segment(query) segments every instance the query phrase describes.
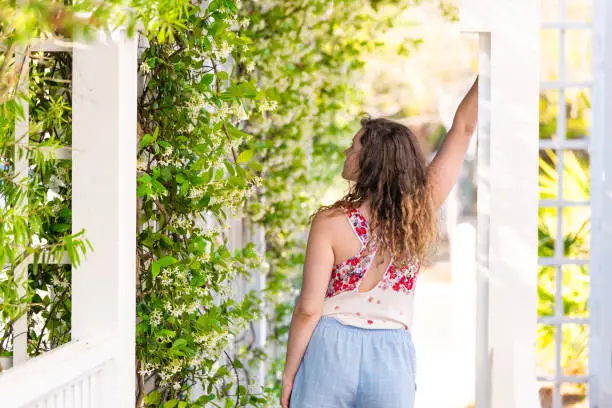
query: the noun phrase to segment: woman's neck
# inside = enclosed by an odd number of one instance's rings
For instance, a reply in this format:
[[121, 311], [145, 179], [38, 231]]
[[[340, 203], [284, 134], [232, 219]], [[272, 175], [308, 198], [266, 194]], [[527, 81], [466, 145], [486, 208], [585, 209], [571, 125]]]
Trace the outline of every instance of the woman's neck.
[[360, 210], [368, 220], [371, 219], [370, 214], [371, 216], [370, 210], [371, 206], [371, 202], [372, 202], [371, 198], [369, 198], [364, 201], [361, 204], [359, 208]]

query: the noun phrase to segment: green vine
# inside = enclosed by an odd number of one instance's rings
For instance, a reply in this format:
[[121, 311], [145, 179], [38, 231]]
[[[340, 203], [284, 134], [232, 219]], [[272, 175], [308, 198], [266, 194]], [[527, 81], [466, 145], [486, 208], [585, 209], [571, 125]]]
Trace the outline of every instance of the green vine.
[[[71, 234], [70, 162], [49, 158], [45, 147], [70, 146], [71, 59], [66, 53], [31, 53], [29, 90], [19, 95], [19, 58], [14, 57], [38, 36], [69, 37], [76, 32], [87, 37], [95, 28], [125, 24], [132, 33], [140, 22], [139, 42], [137, 264], [137, 407], [230, 407], [275, 405], [288, 325], [303, 257], [307, 218], [319, 203], [315, 200], [340, 169], [343, 145], [351, 136], [361, 100], [355, 86], [363, 67], [362, 56], [380, 45], [379, 39], [400, 11], [420, 1], [371, 0], [356, 7], [353, 1], [295, 0], [214, 0], [202, 3], [188, 0], [134, 1], [128, 9], [120, 8], [120, 2], [79, 2], [73, 6], [39, 1], [18, 9], [14, 4], [0, 12], [0, 42], [5, 46], [0, 62], [0, 76], [6, 85], [0, 93], [0, 156], [4, 169], [0, 197], [7, 197], [0, 216], [12, 229], [0, 230], [2, 245], [0, 260], [11, 265], [0, 283], [5, 343], [10, 343], [12, 321], [29, 309], [30, 353], [35, 356], [70, 340], [70, 267], [54, 265], [66, 253], [75, 265], [89, 249], [83, 233]], [[21, 148], [34, 163], [27, 178], [14, 177], [15, 120], [24, 117], [20, 102], [30, 102], [31, 128], [28, 145]], [[228, 227], [233, 219], [265, 230], [265, 253], [258, 253], [253, 242], [233, 250]], [[26, 295], [21, 295], [13, 274], [22, 246], [38, 256], [30, 271]], [[254, 334], [253, 322], [265, 316], [269, 325], [269, 346], [262, 350], [244, 339], [245, 333]], [[239, 284], [263, 273], [267, 277], [264, 293], [236, 293]], [[269, 374], [264, 389], [255, 384], [252, 370], [260, 361], [267, 361]], [[25, 213], [15, 212], [26, 195], [28, 199]], [[413, 38], [406, 38], [407, 44], [419, 44]], [[15, 22], [26, 20], [25, 30]], [[408, 53], [405, 43], [398, 52]]]
[[[376, 41], [393, 25], [394, 19], [402, 10], [419, 2], [372, 1], [357, 7], [350, 1], [294, 1], [245, 1], [242, 13], [251, 19], [246, 34], [253, 39], [252, 57], [237, 69], [239, 79], [257, 78], [258, 85], [266, 91], [274, 109], [248, 121], [244, 129], [255, 136], [249, 147], [256, 152], [255, 158], [263, 164], [262, 185], [254, 199], [250, 199], [247, 207], [250, 218], [266, 229], [266, 258], [270, 264], [265, 292], [269, 325], [268, 360], [269, 364], [268, 390], [279, 397], [284, 351], [293, 304], [300, 284], [299, 279], [304, 258], [305, 238], [308, 217], [320, 202], [316, 197], [320, 197], [341, 169], [344, 145], [355, 131], [361, 96], [356, 90], [363, 65], [362, 57], [383, 43]], [[407, 53], [406, 44], [419, 44], [415, 39], [407, 38], [400, 51]]]

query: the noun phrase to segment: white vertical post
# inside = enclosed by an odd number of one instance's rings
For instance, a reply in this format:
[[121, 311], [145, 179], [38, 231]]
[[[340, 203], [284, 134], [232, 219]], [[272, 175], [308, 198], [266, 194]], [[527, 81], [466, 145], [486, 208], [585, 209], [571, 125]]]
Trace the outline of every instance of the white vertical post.
[[[15, 174], [18, 181], [28, 178], [28, 158], [26, 148], [29, 143], [29, 105], [26, 100], [21, 102], [24, 118], [16, 122], [15, 127], [15, 137], [17, 144], [15, 148]], [[28, 361], [27, 344], [28, 334], [27, 317], [27, 313], [13, 323], [13, 365], [16, 366]], [[29, 84], [29, 72], [30, 68], [29, 59], [23, 49], [15, 55], [17, 66], [22, 65], [19, 81], [19, 90], [24, 93], [28, 92]], [[28, 282], [28, 267], [30, 260], [29, 256], [15, 269], [15, 276], [20, 285], [18, 294], [21, 296], [25, 295]], [[26, 196], [23, 203], [19, 203], [20, 210], [26, 213], [28, 196]]]
[[612, 152], [612, 4], [607, 0], [594, 0], [593, 71], [594, 80], [593, 93], [593, 117], [591, 163], [591, 200], [592, 204], [590, 270], [590, 291], [589, 310], [591, 324], [589, 346], [589, 403], [591, 408], [601, 408], [612, 406], [612, 300], [610, 296], [612, 292], [612, 283], [610, 242], [612, 242], [612, 163], [610, 159]]
[[477, 408], [487, 408], [491, 397], [490, 391], [491, 385], [490, 359], [491, 353], [489, 339], [489, 297], [490, 261], [489, 257], [490, 235], [490, 199], [491, 177], [490, 165], [491, 107], [491, 33], [480, 33], [479, 38], [479, 107], [477, 163], [477, 230], [476, 319], [476, 331], [475, 352], [476, 376], [475, 391]]
[[[481, 34], [480, 68], [490, 68], [481, 78], [482, 91], [489, 94], [480, 96], [480, 114], [484, 114], [485, 123], [479, 125], [479, 131], [485, 132], [479, 148], [479, 232], [477, 367], [477, 408], [523, 408], [539, 406], [535, 369], [535, 351], [537, 320], [537, 246], [539, 71], [539, 2], [531, 0], [463, 0], [461, 16], [466, 19], [464, 29]], [[487, 146], [487, 129], [490, 133]]]
[[107, 396], [111, 401], [107, 406], [132, 408], [135, 404], [135, 273], [136, 235], [136, 132], [137, 48], [136, 39], [128, 39], [123, 29], [111, 33], [99, 32], [94, 41], [73, 51], [73, 228], [75, 232], [85, 229], [87, 238], [92, 242], [93, 249], [79, 268], [73, 272], [72, 337], [77, 340], [89, 337], [108, 336], [116, 340], [114, 371], [107, 376], [112, 391]]
[[491, 406], [497, 408], [516, 408], [539, 407], [535, 368], [535, 350], [537, 327], [538, 166], [539, 142], [539, 101], [540, 13], [539, 2], [531, 0], [498, 0], [496, 4], [494, 30], [491, 35], [491, 128], [490, 241], [489, 336], [491, 355]]
[[[256, 253], [265, 255], [265, 230], [262, 226], [249, 222], [248, 219], [244, 219], [243, 226], [243, 234], [246, 242], [254, 242]], [[265, 350], [267, 343], [267, 321], [265, 317], [265, 312], [262, 317], [259, 321], [253, 322], [254, 327], [255, 347]], [[252, 270], [253, 278], [251, 285], [248, 290], [253, 289], [262, 294], [266, 286], [266, 270]], [[256, 386], [260, 387], [264, 387], [266, 383], [266, 366], [264, 361], [260, 361], [256, 371], [254, 381]], [[262, 299], [261, 310], [265, 311], [265, 299]]]
[[476, 309], [476, 227], [473, 219], [461, 222], [453, 229], [450, 244], [451, 274], [453, 303], [452, 318], [454, 345], [453, 351], [456, 355], [453, 369], [462, 376], [456, 379], [458, 384], [457, 391], [457, 405], [460, 401], [463, 407], [475, 400], [475, 361]]

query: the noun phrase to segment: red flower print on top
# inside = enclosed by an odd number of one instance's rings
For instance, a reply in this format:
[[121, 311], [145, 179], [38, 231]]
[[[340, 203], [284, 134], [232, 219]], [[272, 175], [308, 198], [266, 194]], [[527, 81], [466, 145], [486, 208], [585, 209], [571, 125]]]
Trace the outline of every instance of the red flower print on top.
[[363, 216], [358, 209], [355, 208], [348, 211], [348, 217], [355, 232], [364, 246], [369, 240], [369, 228], [366, 220]]
[[346, 261], [347, 264], [352, 266], [356, 266], [358, 265], [360, 260], [359, 257], [353, 257]]
[[[357, 209], [352, 209], [348, 211], [348, 218], [355, 232], [362, 243], [362, 248], [357, 255], [333, 267], [330, 279], [326, 293], [326, 298], [330, 298], [341, 293], [358, 290], [358, 286], [370, 266], [376, 252], [376, 246], [374, 241], [370, 250], [366, 252], [366, 247], [369, 237], [369, 228], [366, 220]], [[385, 290], [390, 288], [395, 291], [408, 294], [414, 290], [415, 282], [420, 266], [420, 262], [415, 257], [415, 261], [406, 266], [399, 268], [392, 264], [388, 267], [379, 283], [375, 288], [379, 288]], [[369, 300], [372, 302], [373, 298]]]
[[326, 294], [328, 298], [343, 292], [356, 290], [358, 284], [361, 280], [370, 264], [373, 255], [367, 255], [365, 256], [355, 258], [356, 262], [345, 262], [335, 266], [332, 271], [330, 280]]
[[420, 262], [416, 258], [412, 263], [399, 269], [395, 265], [391, 265], [382, 280], [380, 288], [384, 290], [390, 288], [396, 292], [409, 293], [414, 290], [415, 283], [420, 267]]

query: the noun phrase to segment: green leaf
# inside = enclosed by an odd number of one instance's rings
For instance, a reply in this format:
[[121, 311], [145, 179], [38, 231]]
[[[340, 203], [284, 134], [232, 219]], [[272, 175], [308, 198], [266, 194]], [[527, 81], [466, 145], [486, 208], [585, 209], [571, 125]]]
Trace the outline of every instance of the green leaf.
[[147, 195], [150, 191], [150, 189], [148, 185], [144, 184], [140, 184], [137, 189], [137, 197], [143, 197]]
[[199, 202], [199, 205], [203, 207], [207, 207], [209, 204], [211, 200], [211, 196], [210, 194], [207, 194], [203, 195]]
[[227, 159], [225, 159], [224, 162], [224, 164], [230, 175], [236, 175], [236, 171], [234, 167], [231, 162]]
[[237, 175], [238, 175], [245, 179], [249, 179], [248, 178], [246, 171], [242, 167], [238, 166], [236, 167]]
[[75, 254], [72, 237], [66, 235], [65, 240], [65, 246], [67, 254], [71, 262], [71, 263], [75, 263], [76, 259], [75, 258]]
[[215, 171], [215, 173], [214, 180], [218, 181], [223, 179], [225, 174], [224, 173], [223, 169], [220, 168]]
[[161, 396], [159, 390], [155, 390], [145, 396], [144, 400], [145, 404], [156, 405], [160, 404], [161, 400]]
[[151, 266], [152, 276], [154, 280], [158, 275], [160, 271], [160, 266], [157, 262], [153, 262]]
[[179, 348], [183, 347], [187, 345], [187, 341], [185, 339], [181, 338], [176, 340], [175, 340], [172, 346], [172, 348]]
[[246, 186], [246, 180], [243, 178], [239, 176], [232, 176], [228, 178], [228, 180], [231, 184], [242, 187]]
[[208, 6], [208, 10], [207, 8], [208, 13], [211, 13], [219, 9], [221, 6], [222, 5], [220, 0], [212, 0]]
[[161, 177], [164, 181], [168, 181], [171, 179], [172, 175], [171, 171], [169, 167], [163, 167], [161, 171]]
[[240, 153], [237, 159], [237, 163], [242, 164], [250, 161], [254, 154], [254, 151], [252, 150], [244, 150], [244, 151]]
[[181, 195], [184, 195], [189, 191], [190, 185], [189, 181], [185, 180], [181, 185]]
[[247, 139], [251, 138], [251, 135], [237, 128], [230, 123], [226, 122], [228, 132], [232, 138], [238, 139], [242, 138]]
[[205, 184], [209, 183], [213, 176], [213, 170], [212, 168], [207, 171], [201, 174], [201, 184]]
[[162, 235], [161, 238], [161, 242], [168, 247], [170, 247], [170, 248], [174, 245], [174, 241], [169, 237], [165, 235]]
[[156, 140], [156, 136], [154, 135], [149, 134], [145, 134], [142, 138], [140, 143], [140, 147], [141, 149], [151, 144]]
[[201, 253], [205, 251], [206, 245], [204, 241], [201, 237], [193, 237], [190, 242], [189, 245], [189, 251], [192, 252]]
[[207, 87], [211, 85], [214, 80], [214, 74], [208, 73], [209, 74], [205, 74], [201, 79], [199, 83], [200, 86], [204, 86]]
[[234, 1], [228, 0], [222, 0], [223, 5], [231, 11], [231, 12], [236, 13], [238, 10], [236, 5]]
[[231, 86], [226, 90], [219, 95], [222, 100], [230, 100], [234, 98], [238, 98], [243, 97], [251, 99], [257, 95], [257, 90], [252, 84], [248, 83], [244, 83], [240, 84]]
[[255, 161], [251, 161], [250, 163], [249, 161], [248, 167], [255, 171], [259, 171], [259, 172], [263, 171], [263, 165], [260, 163]]
[[151, 181], [152, 180], [151, 176], [147, 173], [145, 173], [137, 180], [143, 183], [146, 183]]
[[175, 258], [171, 256], [165, 256], [153, 262], [152, 265], [151, 269], [152, 273], [152, 277], [155, 278], [159, 274], [161, 267], [163, 267], [171, 265], [178, 262], [179, 261]]
[[228, 80], [228, 73], [224, 71], [218, 71], [217, 73], [217, 77], [222, 80]]
[[65, 232], [69, 230], [71, 225], [63, 223], [58, 223], [60, 224], [55, 224], [52, 226], [52, 230], [56, 232]]
[[163, 405], [163, 408], [175, 408], [177, 405], [179, 401], [175, 399], [168, 401]]
[[156, 261], [159, 265], [163, 267], [171, 265], [177, 263], [178, 261], [177, 259], [171, 256], [165, 256]]

